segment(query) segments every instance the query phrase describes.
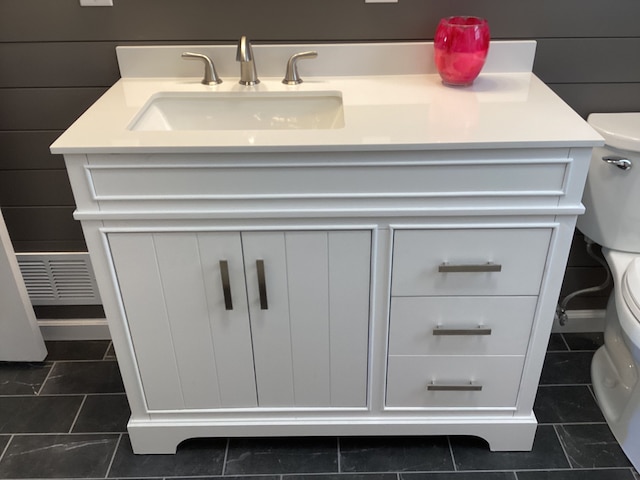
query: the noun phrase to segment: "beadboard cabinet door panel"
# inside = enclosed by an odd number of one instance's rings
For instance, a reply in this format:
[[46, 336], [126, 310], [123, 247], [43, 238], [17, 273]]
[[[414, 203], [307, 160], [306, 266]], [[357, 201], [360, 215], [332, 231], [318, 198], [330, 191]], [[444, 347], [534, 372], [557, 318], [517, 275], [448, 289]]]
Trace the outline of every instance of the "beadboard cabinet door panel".
[[[238, 266], [243, 264], [239, 234], [153, 233], [109, 234], [110, 244], [121, 291], [128, 291], [127, 286], [134, 290], [122, 295], [148, 405], [151, 410], [182, 408], [252, 407], [257, 405], [248, 317], [242, 295], [236, 295], [237, 309], [227, 311], [220, 299], [221, 293], [219, 261], [223, 259], [236, 267], [233, 275], [237, 292], [243, 292], [243, 276], [238, 275]], [[135, 258], [125, 255], [126, 245], [136, 245]], [[171, 388], [173, 395], [164, 395], [164, 388]]]
[[153, 236], [149, 234], [131, 233], [109, 234], [109, 245], [127, 321], [127, 326], [131, 334], [135, 355], [148, 409], [175, 409], [184, 408], [184, 402], [167, 309], [165, 305], [162, 281], [158, 267]]
[[[371, 232], [246, 232], [242, 234], [252, 330], [259, 406], [333, 407], [366, 406]], [[260, 292], [260, 273], [256, 264], [260, 261], [264, 262], [264, 290]], [[260, 296], [266, 293], [267, 305], [260, 305]], [[346, 289], [346, 285], [355, 287], [354, 296]]]
[[369, 338], [371, 277], [371, 232], [330, 232], [329, 237], [329, 329], [331, 337], [330, 349], [331, 365], [331, 404], [335, 406], [354, 407], [367, 405], [367, 366]]
[[[201, 274], [207, 296], [208, 317], [210, 324], [216, 370], [220, 392], [220, 407], [253, 407], [257, 405], [255, 377], [250, 326], [248, 311], [241, 240], [239, 232], [198, 233], [199, 250], [203, 266]], [[228, 277], [229, 282], [230, 310], [225, 301], [224, 277]], [[221, 262], [225, 262], [228, 270], [226, 274]]]

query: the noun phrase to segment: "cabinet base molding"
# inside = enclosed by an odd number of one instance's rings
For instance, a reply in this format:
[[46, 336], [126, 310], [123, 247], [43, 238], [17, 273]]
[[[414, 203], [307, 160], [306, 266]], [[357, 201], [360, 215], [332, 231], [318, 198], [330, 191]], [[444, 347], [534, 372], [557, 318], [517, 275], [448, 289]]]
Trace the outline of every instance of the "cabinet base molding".
[[354, 419], [334, 421], [330, 419], [307, 421], [297, 418], [290, 421], [256, 422], [241, 420], [214, 421], [210, 420], [199, 422], [130, 420], [128, 426], [133, 451], [137, 454], [175, 454], [180, 443], [190, 438], [211, 437], [346, 436], [408, 436], [461, 435], [476, 436], [484, 439], [488, 444], [491, 451], [528, 451], [532, 449], [537, 423], [534, 415], [520, 417], [486, 416], [474, 418], [394, 418], [372, 417], [365, 419]]

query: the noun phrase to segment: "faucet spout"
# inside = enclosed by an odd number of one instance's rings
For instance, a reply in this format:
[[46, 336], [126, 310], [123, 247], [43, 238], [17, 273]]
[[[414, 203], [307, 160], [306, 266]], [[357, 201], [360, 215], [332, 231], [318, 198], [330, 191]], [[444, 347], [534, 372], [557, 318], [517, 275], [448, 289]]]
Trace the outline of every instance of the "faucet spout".
[[251, 44], [250, 40], [246, 36], [242, 36], [238, 44], [236, 59], [240, 64], [241, 71], [239, 84], [250, 86], [260, 83], [258, 77]]

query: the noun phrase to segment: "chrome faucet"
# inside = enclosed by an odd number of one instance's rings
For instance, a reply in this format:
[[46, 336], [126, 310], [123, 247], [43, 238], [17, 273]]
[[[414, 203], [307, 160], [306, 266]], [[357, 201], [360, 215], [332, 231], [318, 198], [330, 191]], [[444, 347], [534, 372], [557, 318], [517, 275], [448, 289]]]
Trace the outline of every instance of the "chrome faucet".
[[242, 36], [238, 44], [236, 59], [240, 64], [241, 70], [239, 83], [248, 86], [256, 85], [261, 82], [258, 78], [254, 59], [252, 49], [251, 43], [246, 36]]

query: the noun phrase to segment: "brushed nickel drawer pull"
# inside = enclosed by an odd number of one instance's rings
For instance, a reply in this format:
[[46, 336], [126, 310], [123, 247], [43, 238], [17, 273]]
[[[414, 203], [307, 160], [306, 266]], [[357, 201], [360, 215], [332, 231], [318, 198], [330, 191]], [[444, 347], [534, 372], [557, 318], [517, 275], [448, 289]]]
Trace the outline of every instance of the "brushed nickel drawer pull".
[[493, 272], [500, 272], [502, 269], [502, 265], [490, 262], [483, 264], [449, 264], [445, 262], [439, 265], [438, 271], [441, 273], [470, 273]]
[[259, 292], [260, 306], [261, 310], [267, 310], [268, 308], [267, 294], [266, 283], [266, 278], [265, 271], [264, 260], [261, 259], [256, 261], [256, 265], [257, 271]]
[[427, 386], [427, 391], [481, 391], [483, 387], [480, 385], [474, 384], [471, 382], [468, 384], [450, 384], [452, 385], [441, 384], [439, 385], [432, 383]]
[[220, 266], [220, 271], [224, 301], [226, 310], [233, 310], [232, 298], [229, 273], [228, 265], [228, 261], [224, 260], [220, 260], [219, 264]]
[[433, 329], [433, 335], [438, 336], [467, 336], [488, 335], [492, 334], [492, 328], [482, 327], [466, 329], [445, 328], [437, 327]]

